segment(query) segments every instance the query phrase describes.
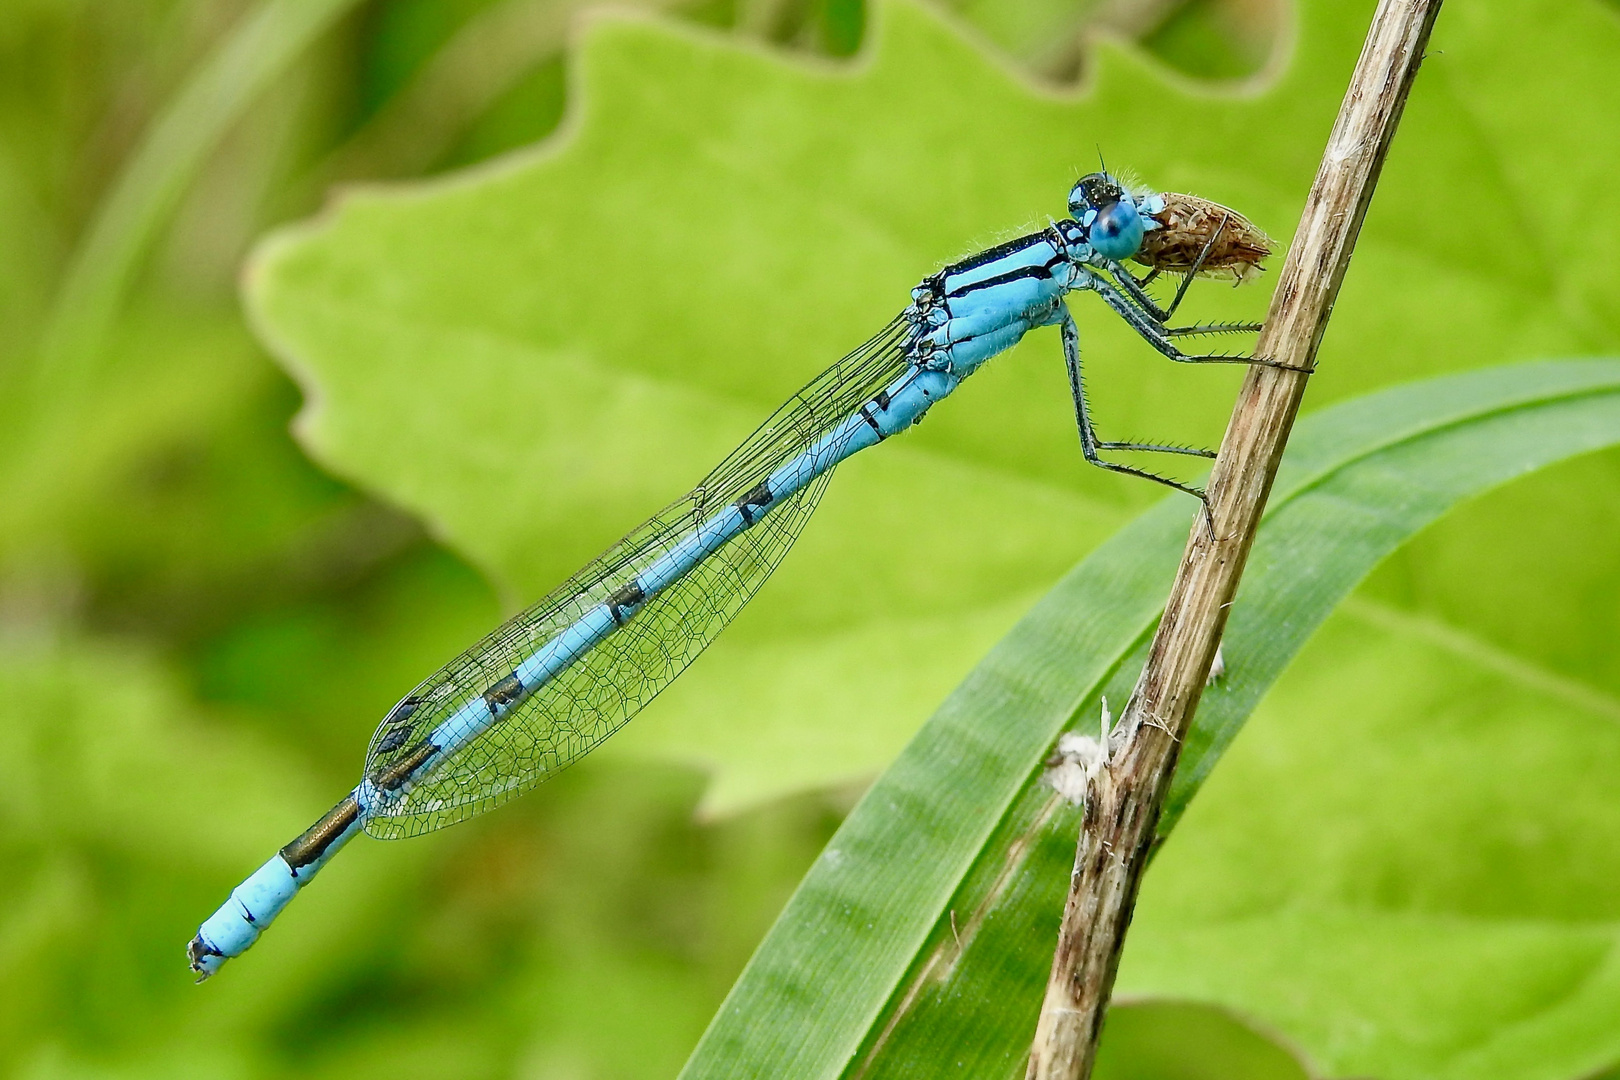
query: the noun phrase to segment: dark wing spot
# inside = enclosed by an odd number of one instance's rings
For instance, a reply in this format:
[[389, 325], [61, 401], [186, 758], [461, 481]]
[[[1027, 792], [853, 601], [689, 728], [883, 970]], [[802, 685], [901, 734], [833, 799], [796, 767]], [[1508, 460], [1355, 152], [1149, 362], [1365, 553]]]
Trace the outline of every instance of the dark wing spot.
[[376, 752], [380, 754], [388, 754], [397, 750], [409, 740], [411, 733], [411, 726], [405, 725], [387, 731], [377, 745]]
[[385, 719], [384, 726], [406, 725], [418, 709], [425, 703], [425, 699], [413, 694], [403, 699], [393, 708]]

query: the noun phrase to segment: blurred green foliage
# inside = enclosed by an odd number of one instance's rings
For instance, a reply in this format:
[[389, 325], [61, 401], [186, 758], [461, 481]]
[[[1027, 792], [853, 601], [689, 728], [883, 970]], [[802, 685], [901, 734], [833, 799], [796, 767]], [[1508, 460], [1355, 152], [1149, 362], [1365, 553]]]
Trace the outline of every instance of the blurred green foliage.
[[[411, 684], [498, 619], [511, 600], [410, 517], [313, 467], [287, 433], [300, 396], [245, 332], [234, 293], [246, 246], [269, 227], [316, 212], [334, 183], [434, 175], [540, 139], [565, 115], [568, 21], [581, 0], [371, 0], [355, 5], [252, 99], [135, 250], [137, 275], [117, 285], [107, 331], [82, 362], [93, 378], [0, 433], [0, 1060], [16, 1076], [314, 1075], [615, 1077], [672, 1075], [786, 895], [837, 823], [850, 793], [800, 795], [715, 823], [693, 821], [706, 779], [699, 772], [624, 758], [590, 763], [497, 816], [408, 845], [359, 844], [238, 969], [201, 991], [188, 985], [180, 946], [230, 886], [348, 787], [375, 719]], [[0, 399], [32, 402], [46, 325], [82, 314], [55, 305], [119, 175], [188, 80], [260, 7], [240, 0], [10, 0], [0, 21]], [[1620, 691], [1612, 649], [1616, 574], [1598, 542], [1558, 542], [1613, 534], [1616, 463], [1604, 457], [1516, 487], [1430, 535], [1378, 576], [1370, 597], [1470, 628], [1526, 661], [1612, 696]], [[1240, 80], [1266, 65], [1288, 33], [1286, 9], [1249, 0], [963, 0], [946, 4], [1012, 67], [1053, 85], [1087, 74], [1089, 32], [1135, 37], [1193, 77]], [[1124, 1077], [1298, 1076], [1277, 1048], [1209, 1010], [1151, 1007], [1119, 1014], [1105, 1060]], [[866, 9], [850, 0], [644, 0], [643, 5], [787, 52], [849, 56], [864, 38]], [[1510, 351], [1611, 343], [1612, 315], [1561, 286], [1554, 300], [1587, 328], [1582, 336], [1521, 334]], [[1537, 161], [1542, 177], [1588, 181]], [[1119, 489], [1121, 510], [1144, 497]]]

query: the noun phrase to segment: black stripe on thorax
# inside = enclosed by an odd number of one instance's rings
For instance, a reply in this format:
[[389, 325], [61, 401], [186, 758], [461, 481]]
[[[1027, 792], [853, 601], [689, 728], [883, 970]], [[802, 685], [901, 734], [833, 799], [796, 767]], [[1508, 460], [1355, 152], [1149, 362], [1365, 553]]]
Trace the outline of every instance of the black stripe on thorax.
[[950, 298], [959, 298], [984, 289], [992, 288], [1018, 280], [1028, 278], [1050, 278], [1050, 264], [1037, 266], [1025, 266], [1009, 272], [969, 284], [950, 291], [947, 295]]
[[1049, 240], [1049, 229], [1013, 239], [985, 250], [944, 268], [941, 273], [946, 276], [967, 271], [997, 260], [1038, 243]]

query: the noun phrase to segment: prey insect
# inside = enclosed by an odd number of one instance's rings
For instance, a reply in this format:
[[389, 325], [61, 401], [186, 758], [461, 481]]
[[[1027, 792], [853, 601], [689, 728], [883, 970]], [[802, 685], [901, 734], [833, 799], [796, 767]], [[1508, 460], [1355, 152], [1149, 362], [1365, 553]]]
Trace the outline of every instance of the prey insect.
[[[1188, 283], [1197, 275], [1246, 273], [1269, 251], [1269, 241], [1234, 213], [1190, 197], [1131, 191], [1105, 172], [1084, 176], [1070, 191], [1068, 218], [945, 267], [913, 289], [909, 306], [871, 338], [807, 384], [687, 495], [661, 510], [534, 605], [494, 631], [414, 689], [385, 717], [371, 741], [361, 781], [338, 805], [254, 872], [200, 928], [186, 952], [200, 980], [248, 949], [294, 895], [359, 831], [384, 839], [422, 834], [495, 807], [574, 763], [625, 723], [680, 674], [758, 590], [803, 529], [838, 462], [909, 428], [983, 365], [1039, 326], [1059, 327], [1083, 456], [1094, 465], [1204, 497], [1200, 489], [1104, 454], [1147, 452], [1213, 457], [1212, 452], [1162, 443], [1105, 440], [1098, 434], [1088, 402], [1076, 326], [1065, 300], [1069, 293], [1094, 292], [1160, 355], [1180, 363], [1266, 363], [1246, 355], [1186, 352], [1176, 342], [1206, 334], [1254, 331], [1256, 324], [1170, 325]], [[1161, 269], [1185, 274], [1181, 289], [1167, 307], [1154, 302], [1144, 286]], [[1155, 269], [1140, 281], [1122, 263], [1135, 256]]]

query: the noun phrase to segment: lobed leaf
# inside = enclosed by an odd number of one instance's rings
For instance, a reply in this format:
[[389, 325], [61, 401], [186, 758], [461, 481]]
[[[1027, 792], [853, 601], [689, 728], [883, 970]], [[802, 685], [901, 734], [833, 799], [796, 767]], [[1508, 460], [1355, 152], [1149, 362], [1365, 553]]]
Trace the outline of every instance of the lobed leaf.
[[[1157, 185], [1195, 191], [1239, 207], [1275, 234], [1295, 217], [1358, 47], [1370, 4], [1304, 3], [1292, 64], [1263, 92], [1222, 96], [1166, 80], [1152, 63], [1110, 46], [1098, 51], [1084, 95], [1042, 96], [992, 65], [924, 10], [898, 1], [877, 7], [864, 59], [850, 66], [812, 65], [636, 18], [594, 20], [577, 45], [571, 119], [549, 145], [442, 183], [347, 192], [325, 217], [261, 247], [246, 292], [254, 321], [308, 392], [299, 434], [326, 467], [410, 509], [505, 586], [513, 603], [536, 597], [702, 474], [793, 389], [893, 315], [918, 277], [949, 259], [1042, 221], [1098, 146]], [[869, 775], [888, 761], [940, 697], [1029, 603], [1153, 495], [1079, 463], [1055, 335], [1038, 334], [979, 378], [916, 434], [845, 466], [800, 549], [709, 656], [617, 741], [620, 748], [698, 763], [712, 772], [711, 811]], [[1611, 61], [1620, 51], [1612, 12], [1593, 3], [1472, 8], [1443, 20], [1358, 250], [1311, 399], [1314, 405], [1420, 374], [1616, 343], [1614, 216], [1540, 213], [1548, 176], [1569, 176], [1589, 192], [1619, 163], [1603, 131], [1620, 99]], [[1236, 372], [1187, 370], [1152, 359], [1114, 319], [1079, 303], [1102, 428], [1113, 435], [1214, 442]], [[1521, 273], [1505, 274], [1478, 224], [1500, 221], [1524, 248]], [[1228, 317], [1260, 310], [1261, 291], [1206, 290], [1200, 302]], [[1547, 75], [1529, 85], [1500, 77], [1510, 52]]]

